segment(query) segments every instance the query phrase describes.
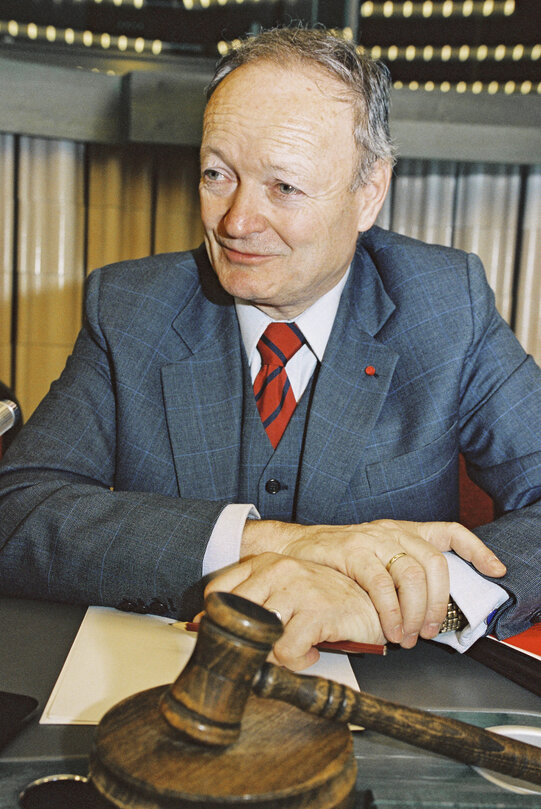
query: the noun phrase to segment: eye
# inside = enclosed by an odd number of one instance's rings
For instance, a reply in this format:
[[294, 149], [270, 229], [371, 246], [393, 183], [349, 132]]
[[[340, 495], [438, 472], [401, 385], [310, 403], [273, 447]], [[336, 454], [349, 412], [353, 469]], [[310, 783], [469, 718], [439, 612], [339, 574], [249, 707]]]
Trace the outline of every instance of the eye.
[[223, 174], [216, 169], [212, 169], [211, 168], [203, 170], [202, 174], [203, 178], [207, 180], [212, 182], [218, 181], [223, 178]]
[[284, 182], [280, 182], [277, 184], [277, 188], [280, 194], [284, 196], [293, 196], [301, 193], [298, 189], [290, 184]]

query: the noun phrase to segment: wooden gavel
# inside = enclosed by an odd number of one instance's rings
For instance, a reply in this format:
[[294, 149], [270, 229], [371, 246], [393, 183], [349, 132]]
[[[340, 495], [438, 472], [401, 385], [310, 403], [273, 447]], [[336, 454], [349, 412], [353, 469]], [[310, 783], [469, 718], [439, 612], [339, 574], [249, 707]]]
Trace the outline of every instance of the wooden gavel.
[[225, 805], [232, 809], [277, 809], [353, 809], [357, 772], [348, 721], [428, 750], [541, 785], [541, 749], [455, 720], [389, 702], [322, 678], [298, 675], [264, 661], [284, 628], [275, 614], [234, 594], [214, 593], [208, 597], [194, 652], [175, 683], [140, 692], [114, 706], [100, 721], [90, 758], [90, 783], [97, 792], [95, 806], [137, 809], [217, 809]]
[[239, 736], [244, 708], [250, 693], [286, 702], [312, 714], [345, 723], [351, 722], [422, 748], [442, 754], [464, 763], [487, 768], [541, 785], [541, 749], [462, 722], [384, 700], [323, 678], [296, 674], [265, 661], [274, 643], [283, 632], [282, 624], [273, 613], [236, 595], [224, 593], [213, 593], [208, 598], [195, 649], [187, 665], [169, 691], [162, 697], [161, 710], [168, 723], [190, 741], [205, 745], [226, 746], [235, 742]]

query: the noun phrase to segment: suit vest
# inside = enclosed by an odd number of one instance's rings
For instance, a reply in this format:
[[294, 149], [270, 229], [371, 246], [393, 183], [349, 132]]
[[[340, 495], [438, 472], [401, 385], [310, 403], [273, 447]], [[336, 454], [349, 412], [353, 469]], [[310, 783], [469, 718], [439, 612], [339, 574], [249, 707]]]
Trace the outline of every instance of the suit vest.
[[283, 436], [277, 447], [273, 449], [262, 423], [255, 401], [249, 367], [243, 350], [243, 404], [238, 503], [254, 503], [263, 519], [274, 519], [284, 521], [296, 521], [296, 493], [302, 460], [306, 422], [309, 409], [314, 379], [317, 375], [318, 367], [314, 372], [287, 426]]

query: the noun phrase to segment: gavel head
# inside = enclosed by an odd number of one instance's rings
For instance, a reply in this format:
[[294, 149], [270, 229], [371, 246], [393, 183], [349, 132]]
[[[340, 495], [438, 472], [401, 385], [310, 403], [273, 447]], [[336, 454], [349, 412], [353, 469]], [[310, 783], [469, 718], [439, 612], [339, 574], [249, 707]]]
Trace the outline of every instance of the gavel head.
[[213, 746], [226, 746], [236, 741], [239, 735], [244, 708], [251, 691], [254, 678], [266, 659], [274, 643], [282, 634], [283, 626], [275, 614], [252, 602], [230, 593], [211, 593], [205, 602], [206, 612], [201, 622], [196, 645], [189, 661], [173, 685], [163, 695], [160, 706], [161, 713], [172, 728], [187, 741]]

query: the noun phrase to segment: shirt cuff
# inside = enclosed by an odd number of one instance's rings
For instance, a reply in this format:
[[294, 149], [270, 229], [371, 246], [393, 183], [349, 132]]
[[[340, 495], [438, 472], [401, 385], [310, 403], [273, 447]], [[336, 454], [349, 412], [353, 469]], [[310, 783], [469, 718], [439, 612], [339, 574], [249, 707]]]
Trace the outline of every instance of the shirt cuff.
[[204, 576], [208, 575], [239, 561], [242, 536], [243, 530], [247, 519], [260, 519], [260, 515], [255, 506], [248, 504], [230, 504], [224, 508], [215, 524], [207, 545], [203, 559], [202, 571]]
[[468, 620], [468, 624], [463, 630], [443, 633], [433, 639], [438, 642], [450, 646], [459, 652], [464, 652], [477, 640], [487, 633], [487, 619], [494, 611], [508, 600], [509, 596], [506, 590], [494, 582], [486, 580], [467, 563], [453, 552], [444, 552], [448, 563], [450, 580], [450, 594], [455, 602], [462, 611]]

